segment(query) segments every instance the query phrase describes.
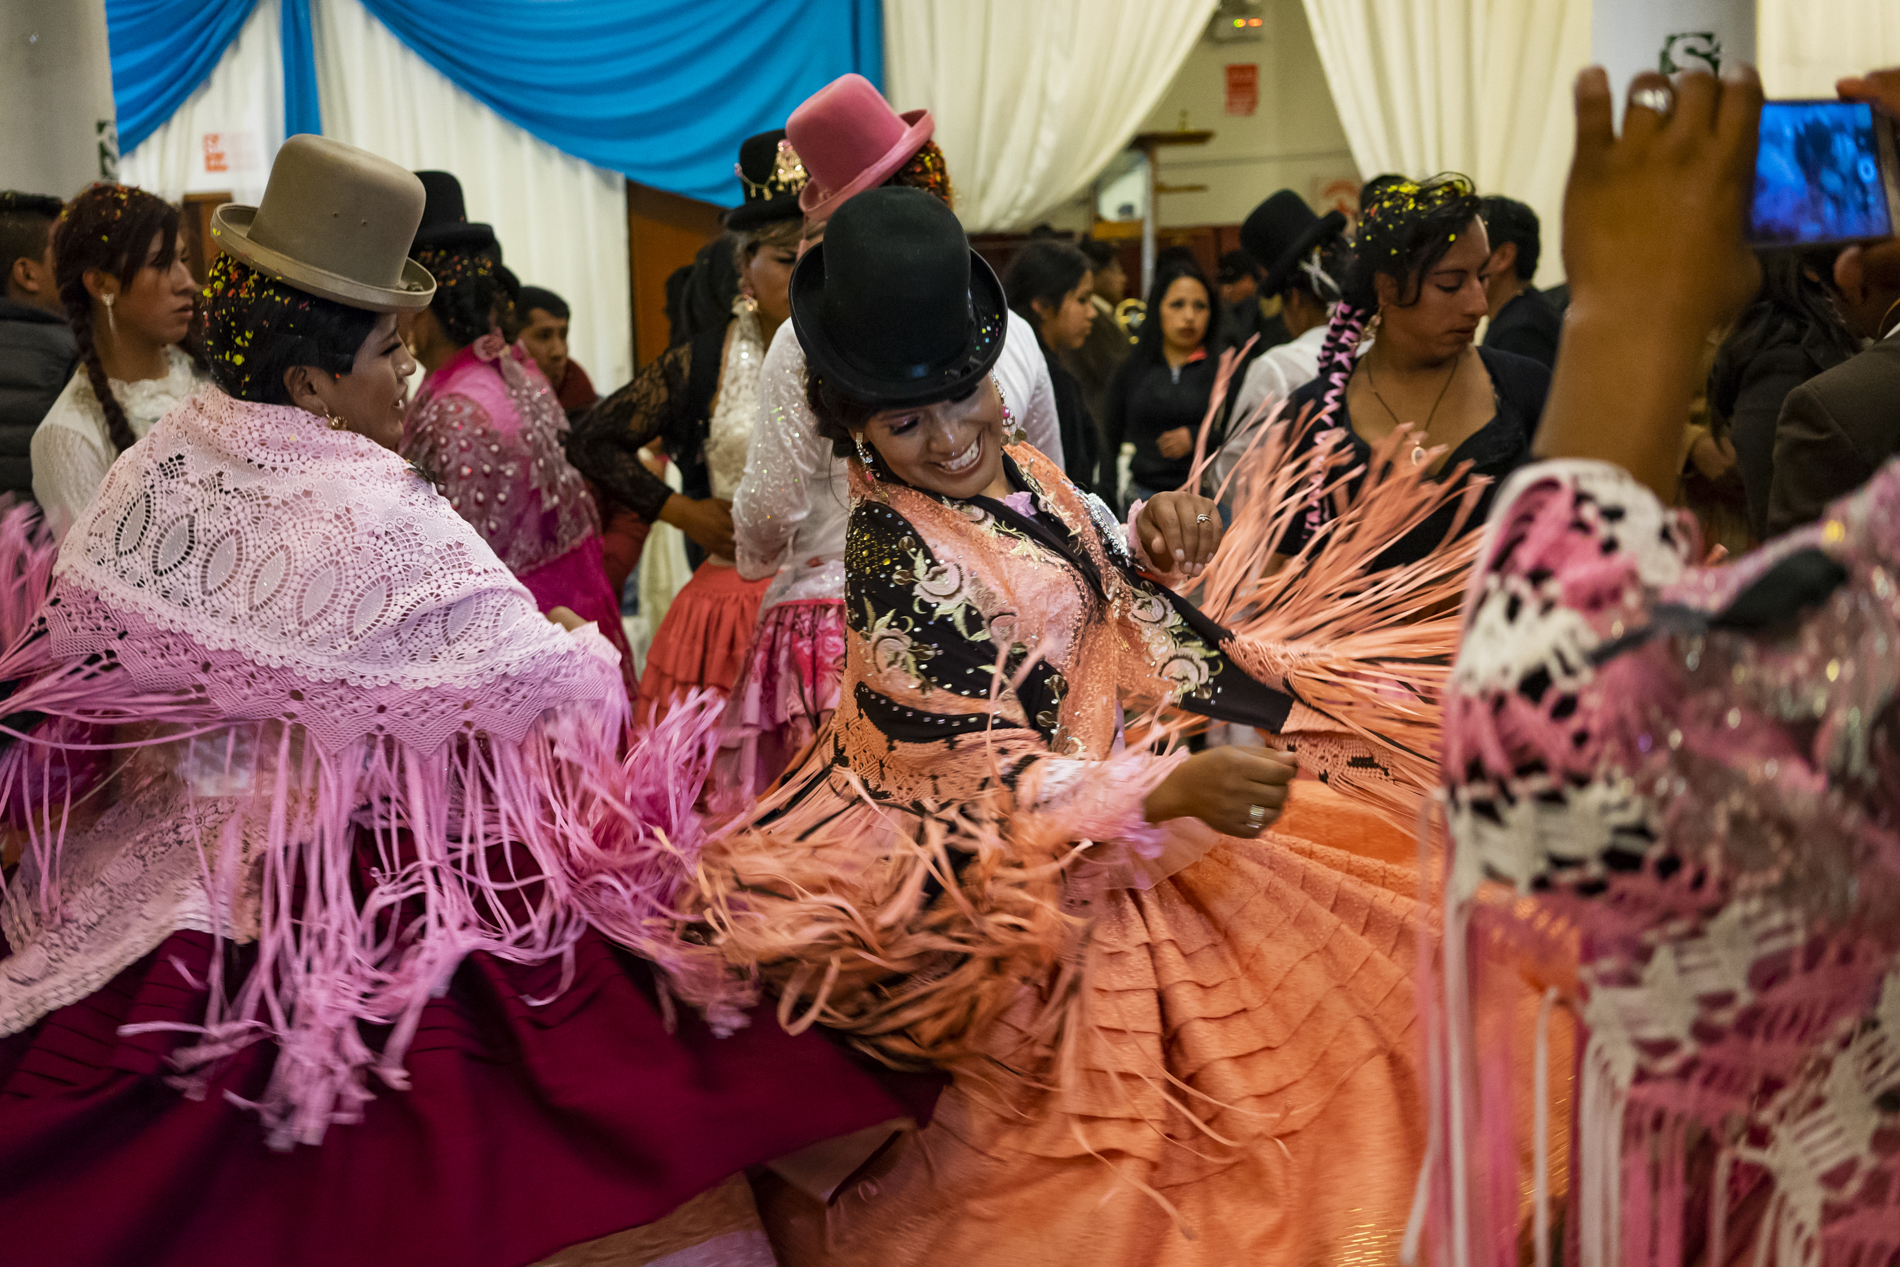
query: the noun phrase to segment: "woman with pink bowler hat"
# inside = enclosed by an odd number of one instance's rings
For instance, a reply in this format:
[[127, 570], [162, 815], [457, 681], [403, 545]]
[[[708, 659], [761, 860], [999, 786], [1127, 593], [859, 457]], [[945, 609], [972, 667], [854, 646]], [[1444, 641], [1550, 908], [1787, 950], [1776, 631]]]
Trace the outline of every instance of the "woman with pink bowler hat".
[[[837, 707], [845, 644], [844, 555], [849, 499], [845, 466], [822, 436], [805, 397], [805, 353], [790, 321], [778, 328], [765, 358], [760, 385], [760, 413], [732, 511], [738, 569], [747, 578], [774, 577], [761, 605], [760, 624], [727, 714], [725, 744], [714, 775], [721, 801], [735, 807], [771, 783]], [[867, 79], [847, 73], [798, 106], [787, 122], [787, 137], [811, 177], [800, 197], [806, 228], [801, 250], [821, 239], [825, 222], [855, 195], [886, 184], [919, 188], [954, 206], [950, 177], [927, 109], [897, 113]], [[995, 375], [1007, 406], [1028, 442], [1061, 466], [1063, 455], [1052, 387], [1033, 329], [1012, 314]]]
[[509, 301], [499, 245], [490, 226], [467, 222], [460, 183], [449, 172], [419, 172], [428, 201], [411, 250], [438, 280], [432, 303], [405, 319], [403, 336], [427, 374], [405, 421], [401, 453], [428, 473], [446, 497], [526, 586], [544, 612], [563, 607], [595, 625], [621, 655], [622, 676], [631, 695], [636, 683], [615, 595], [604, 573], [599, 513], [580, 473], [569, 463], [561, 444], [568, 423], [554, 390], [524, 349], [508, 346], [498, 328], [498, 317]]

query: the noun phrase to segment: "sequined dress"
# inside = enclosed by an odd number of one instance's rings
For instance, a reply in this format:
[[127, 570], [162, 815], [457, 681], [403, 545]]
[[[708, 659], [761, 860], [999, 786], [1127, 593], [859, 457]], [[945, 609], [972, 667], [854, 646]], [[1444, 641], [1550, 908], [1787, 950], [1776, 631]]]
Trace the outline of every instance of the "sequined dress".
[[1225, 632], [1136, 571], [1123, 527], [1033, 448], [1011, 445], [1005, 467], [1017, 494], [958, 502], [858, 475], [846, 554], [848, 631], [840, 707], [811, 749], [742, 825], [708, 844], [700, 869], [707, 940], [743, 973], [759, 973], [777, 992], [782, 1023], [831, 1026], [893, 1066], [947, 1068], [955, 1077], [928, 1129], [896, 1138], [823, 1207], [784, 1192], [764, 1210], [782, 1260], [792, 1264], [1388, 1262], [1396, 1246], [1424, 1141], [1410, 986], [1420, 918], [1410, 840], [1318, 783], [1300, 783], [1282, 822], [1253, 841], [1219, 836], [1192, 818], [1148, 825], [1143, 800], [1180, 758], [1121, 745], [1123, 710], [1167, 704], [1288, 733], [1317, 722], [1298, 698], [1246, 675], [1223, 649]]
[[[766, 355], [759, 392], [761, 409], [733, 506], [738, 569], [746, 578], [773, 578], [761, 605], [760, 625], [727, 718], [727, 744], [716, 777], [738, 804], [771, 783], [836, 708], [844, 653], [844, 549], [850, 502], [844, 463], [820, 435], [806, 397], [805, 357], [789, 321], [777, 331]], [[1052, 385], [1034, 331], [1012, 313], [1008, 316], [1005, 346], [992, 374], [1030, 443], [1060, 465], [1063, 457]]]
[[567, 460], [561, 444], [568, 425], [554, 392], [524, 349], [508, 347], [498, 334], [490, 334], [461, 350], [429, 374], [405, 418], [400, 453], [430, 475], [456, 512], [468, 521], [529, 590], [543, 611], [564, 606], [596, 625], [621, 656], [623, 677], [632, 691], [632, 659], [620, 620], [618, 598], [609, 589], [602, 560], [599, 515], [580, 475]]
[[[1509, 938], [1530, 958], [1570, 959], [1575, 981], [1561, 984], [1583, 1030], [1569, 1240], [1583, 1262], [1891, 1263], [1900, 1252], [1900, 737], [1900, 465], [1892, 464], [1822, 518], [1728, 567], [1702, 568], [1695, 524], [1611, 464], [1569, 460], [1527, 467], [1500, 490], [1467, 604], [1469, 630], [1448, 699], [1444, 764], [1454, 850], [1448, 943]], [[1452, 970], [1440, 996], [1446, 1013], [1432, 1207], [1441, 1261], [1479, 1261], [1517, 1236], [1518, 1210], [1496, 1194], [1546, 1187], [1537, 1176], [1498, 1170], [1513, 1128], [1478, 1093], [1505, 1054], [1469, 1041], [1484, 1016], [1483, 983]]]
[[[644, 466], [639, 451], [658, 438], [682, 470], [684, 496], [708, 496], [730, 503], [739, 485], [757, 415], [764, 348], [754, 304], [741, 297], [727, 326], [711, 337], [702, 336], [665, 353], [577, 423], [567, 445], [572, 461], [591, 479], [651, 523], [673, 492]], [[746, 659], [770, 577], [747, 579], [726, 556], [710, 555], [672, 599], [649, 647], [635, 706], [642, 721], [662, 712], [687, 693], [704, 688], [727, 697]]]

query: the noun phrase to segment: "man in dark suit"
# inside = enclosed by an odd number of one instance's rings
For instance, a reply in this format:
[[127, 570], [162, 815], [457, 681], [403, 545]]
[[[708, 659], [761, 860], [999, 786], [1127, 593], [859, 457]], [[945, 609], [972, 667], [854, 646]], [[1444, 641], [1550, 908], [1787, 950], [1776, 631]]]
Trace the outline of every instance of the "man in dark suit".
[[1562, 322], [1558, 312], [1531, 283], [1540, 258], [1540, 226], [1536, 214], [1524, 203], [1497, 195], [1483, 200], [1482, 215], [1492, 251], [1487, 267], [1486, 286], [1490, 321], [1483, 346], [1528, 357], [1549, 368], [1554, 365]]
[[1832, 501], [1854, 490], [1900, 450], [1900, 268], [1870, 266], [1870, 253], [1857, 246], [1840, 253], [1834, 264], [1835, 302], [1850, 330], [1878, 340], [1861, 353], [1797, 386], [1785, 399], [1776, 426], [1767, 528], [1772, 535], [1818, 519]]

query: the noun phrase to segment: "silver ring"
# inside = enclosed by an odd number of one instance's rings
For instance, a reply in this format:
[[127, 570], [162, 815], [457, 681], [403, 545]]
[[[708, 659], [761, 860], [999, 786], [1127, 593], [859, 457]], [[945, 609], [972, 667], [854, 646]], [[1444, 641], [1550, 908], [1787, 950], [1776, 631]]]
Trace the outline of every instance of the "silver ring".
[[1633, 91], [1630, 96], [1630, 105], [1649, 109], [1665, 120], [1672, 114], [1675, 101], [1674, 89], [1664, 86], [1652, 86]]
[[1256, 830], [1264, 826], [1268, 811], [1261, 805], [1255, 804], [1250, 806], [1248, 817], [1249, 825]]
[[1207, 513], [1202, 513], [1197, 515], [1195, 521], [1196, 525], [1210, 523], [1210, 517]]

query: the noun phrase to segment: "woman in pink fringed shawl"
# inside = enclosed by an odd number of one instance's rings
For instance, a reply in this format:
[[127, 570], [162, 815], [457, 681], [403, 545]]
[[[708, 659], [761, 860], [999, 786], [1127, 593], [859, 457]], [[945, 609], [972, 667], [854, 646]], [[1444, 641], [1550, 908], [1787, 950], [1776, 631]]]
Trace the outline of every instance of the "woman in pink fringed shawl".
[[404, 423], [400, 452], [422, 469], [533, 595], [543, 612], [562, 606], [596, 625], [621, 656], [621, 670], [630, 692], [637, 684], [615, 594], [605, 577], [599, 513], [580, 473], [569, 463], [563, 446], [568, 423], [555, 393], [524, 348], [508, 346], [497, 328], [500, 309], [508, 300], [499, 265], [500, 250], [490, 226], [466, 222], [460, 185], [450, 173], [420, 172], [429, 199], [411, 251], [438, 282], [430, 305], [403, 316], [403, 337], [428, 373]]
[[[1444, 992], [1434, 982], [1437, 1104], [1426, 1200], [1435, 1264], [1517, 1264], [1521, 1244], [1583, 1264], [1888, 1264], [1900, 1257], [1900, 818], [1900, 464], [1892, 463], [1821, 519], [1728, 566], [1708, 565], [1692, 518], [1671, 508], [1705, 336], [1743, 305], [1759, 277], [1742, 235], [1754, 174], [1761, 87], [1744, 66], [1713, 77], [1638, 75], [1617, 137], [1606, 76], [1592, 68], [1577, 83], [1578, 147], [1566, 197], [1564, 254], [1573, 297], [1535, 463], [1500, 488], [1467, 600], [1465, 636], [1447, 704], [1443, 759], [1452, 840]], [[1531, 1172], [1517, 1173], [1513, 1104], [1492, 1093], [1530, 1052], [1499, 1042], [1498, 978], [1465, 965], [1498, 944], [1514, 946], [1559, 1001], [1575, 1011], [1580, 1049], [1570, 1158], [1533, 1139]], [[1843, 93], [1900, 113], [1900, 70], [1842, 83]], [[1862, 249], [1866, 269], [1900, 276], [1900, 239]], [[1549, 1209], [1557, 1168], [1569, 1173], [1568, 1211]], [[1544, 1101], [1527, 1124], [1540, 1136], [1558, 1107]]]
[[[666, 916], [699, 842], [690, 807], [710, 751], [708, 710], [682, 708], [620, 758], [628, 706], [612, 646], [569, 612], [556, 625], [470, 526], [395, 452], [409, 362], [394, 313], [428, 301], [432, 278], [404, 254], [423, 202], [417, 179], [384, 160], [319, 137], [294, 137], [280, 152], [261, 208], [223, 207], [203, 310], [214, 379], [121, 457], [53, 560], [22, 509], [2, 523], [0, 805], [24, 850], [0, 906], [0, 1259], [45, 1265], [425, 1264], [515, 1267], [583, 1241], [589, 1261], [770, 1264], [740, 1171], [831, 1137], [928, 1111], [928, 1098], [902, 1102], [825, 1040], [758, 1025], [724, 1038], [669, 1005], [653, 966], [677, 963]], [[716, 1001], [708, 1014], [728, 1030], [738, 1019]]]

